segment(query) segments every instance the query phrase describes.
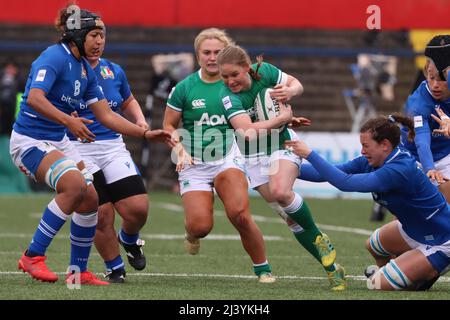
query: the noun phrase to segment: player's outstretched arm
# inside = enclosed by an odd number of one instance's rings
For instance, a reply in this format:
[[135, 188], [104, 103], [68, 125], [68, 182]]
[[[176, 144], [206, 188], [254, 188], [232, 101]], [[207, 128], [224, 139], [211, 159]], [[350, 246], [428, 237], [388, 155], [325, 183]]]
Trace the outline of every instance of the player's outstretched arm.
[[433, 114], [431, 114], [432, 118], [439, 123], [440, 127], [439, 129], [435, 129], [433, 130], [433, 134], [442, 134], [446, 136], [448, 139], [450, 136], [450, 117], [446, 115], [442, 109], [437, 107], [436, 111], [439, 117], [438, 117]]
[[126, 119], [132, 122], [142, 128], [146, 129], [150, 129], [149, 125], [146, 121], [145, 117], [139, 104], [132, 94], [131, 94], [129, 98], [125, 101], [123, 103], [121, 107], [122, 114], [123, 114]]
[[179, 172], [184, 169], [185, 164], [193, 165], [194, 161], [188, 152], [184, 148], [181, 142], [181, 139], [177, 130], [182, 117], [182, 113], [173, 109], [167, 106], [166, 109], [163, 121], [163, 128], [172, 134], [173, 139], [176, 141], [176, 145], [172, 149], [172, 160], [176, 165], [176, 171]]
[[148, 140], [152, 140], [165, 143], [170, 147], [174, 147], [175, 143], [171, 137], [170, 133], [164, 130], [153, 130], [145, 129], [134, 124], [124, 118], [115, 112], [111, 110], [107, 104], [106, 99], [101, 100], [96, 102], [89, 105], [89, 107], [92, 111], [97, 119], [99, 121], [104, 125], [112, 130], [122, 134], [131, 136], [139, 138], [144, 138]]

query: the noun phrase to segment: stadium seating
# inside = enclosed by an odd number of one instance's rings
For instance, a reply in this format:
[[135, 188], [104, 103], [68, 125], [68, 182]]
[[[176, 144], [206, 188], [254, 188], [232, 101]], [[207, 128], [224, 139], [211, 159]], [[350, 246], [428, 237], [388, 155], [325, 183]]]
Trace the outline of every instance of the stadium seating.
[[[413, 51], [404, 32], [385, 32], [377, 37], [375, 43], [367, 40], [368, 33], [364, 31], [348, 30], [258, 29], [227, 29], [228, 33], [241, 45], [247, 48], [252, 56], [265, 52], [265, 60], [274, 64], [286, 72], [300, 79], [305, 89], [303, 96], [292, 101], [295, 114], [310, 118], [313, 122], [313, 126], [304, 130], [313, 131], [350, 132], [352, 122], [341, 91], [357, 86], [349, 66], [356, 61], [357, 53], [364, 52], [380, 53], [385, 52], [399, 56], [395, 89], [395, 100], [389, 102], [380, 100], [375, 102], [378, 112], [387, 113], [400, 110], [412, 87], [416, 74]], [[166, 53], [177, 51], [192, 50], [193, 39], [200, 29], [117, 27], [108, 27], [108, 40], [105, 56], [122, 65], [126, 72], [135, 97], [144, 107], [149, 88], [152, 74], [150, 57], [160, 49]], [[0, 24], [1, 41], [0, 46], [5, 55], [14, 56], [18, 62], [23, 73], [27, 74], [31, 63], [44, 48], [58, 39], [56, 30], [50, 26], [24, 26]], [[161, 162], [169, 161], [167, 148], [159, 146], [151, 146], [151, 156], [159, 158], [148, 167], [149, 173], [154, 172], [152, 167]], [[153, 113], [153, 127], [160, 127], [164, 111], [164, 101], [156, 98]], [[166, 179], [160, 175], [157, 180], [150, 178], [151, 186], [169, 186], [175, 176], [171, 172]], [[139, 163], [141, 142], [133, 139], [128, 139], [130, 151]]]

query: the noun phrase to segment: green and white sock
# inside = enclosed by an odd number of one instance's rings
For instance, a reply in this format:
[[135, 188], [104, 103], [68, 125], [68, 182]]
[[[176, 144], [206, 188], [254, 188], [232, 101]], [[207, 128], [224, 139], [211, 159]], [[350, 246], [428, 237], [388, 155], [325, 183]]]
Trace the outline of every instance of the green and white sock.
[[271, 267], [267, 260], [266, 261], [260, 264], [253, 264], [254, 273], [259, 277], [260, 275], [265, 274], [271, 273], [272, 271]]
[[321, 258], [317, 249], [314, 244], [317, 236], [322, 234], [315, 224], [308, 206], [307, 205], [299, 194], [295, 193], [294, 199], [292, 203], [286, 207], [283, 207], [283, 209], [288, 216], [300, 226], [304, 229], [298, 232], [294, 232], [294, 235], [297, 240], [317, 261], [321, 263]]

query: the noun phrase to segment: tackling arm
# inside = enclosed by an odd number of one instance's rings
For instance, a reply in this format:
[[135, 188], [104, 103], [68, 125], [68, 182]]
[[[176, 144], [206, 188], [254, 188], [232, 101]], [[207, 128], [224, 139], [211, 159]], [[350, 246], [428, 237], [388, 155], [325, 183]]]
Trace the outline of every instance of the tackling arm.
[[345, 173], [329, 163], [313, 151], [307, 158], [307, 159], [322, 176], [327, 181], [337, 188], [343, 191], [356, 192], [385, 192], [389, 190], [389, 183], [385, 181], [381, 181], [379, 177], [373, 172], [369, 173], [351, 174]]

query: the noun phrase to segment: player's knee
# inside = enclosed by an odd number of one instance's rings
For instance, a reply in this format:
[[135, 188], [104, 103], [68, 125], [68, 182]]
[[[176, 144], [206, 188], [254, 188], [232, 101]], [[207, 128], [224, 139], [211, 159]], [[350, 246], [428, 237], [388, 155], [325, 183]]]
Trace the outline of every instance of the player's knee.
[[135, 214], [132, 216], [134, 216], [136, 220], [135, 219], [136, 224], [143, 226], [147, 221], [148, 217], [148, 209], [144, 208], [142, 208], [140, 209], [135, 211]]
[[203, 238], [205, 237], [211, 232], [213, 225], [208, 223], [198, 223], [194, 224], [186, 225], [186, 229], [188, 233], [192, 236], [196, 238]]
[[248, 227], [252, 222], [251, 218], [248, 212], [248, 211], [243, 208], [240, 210], [236, 210], [236, 214], [229, 218], [232, 223], [238, 230], [248, 228]]
[[114, 206], [115, 208], [126, 224], [133, 226], [133, 228], [140, 228], [146, 223], [148, 216], [148, 200], [146, 196], [144, 197], [139, 197], [127, 198], [115, 203]]
[[140, 228], [146, 223], [148, 217], [148, 213], [147, 210], [141, 209], [140, 210], [136, 209], [135, 210], [131, 210], [124, 215], [121, 215], [124, 221], [124, 223]]
[[85, 208], [82, 212], [93, 212], [98, 210], [98, 196], [93, 187], [87, 187], [83, 199], [83, 205]]
[[58, 193], [65, 197], [71, 204], [72, 208], [76, 208], [84, 202], [86, 195], [87, 191], [87, 187], [82, 176], [80, 175], [74, 175], [70, 179], [66, 179], [64, 183], [60, 183], [58, 187]]
[[[81, 214], [97, 212], [98, 208], [98, 197], [97, 193], [92, 185], [88, 186], [87, 186], [85, 182], [81, 182], [83, 183], [80, 183], [83, 195], [81, 201], [77, 202], [77, 207], [76, 205], [75, 211]], [[83, 181], [84, 181], [84, 177], [81, 177]]]
[[286, 190], [282, 188], [282, 186], [275, 184], [274, 185], [270, 187], [270, 191], [272, 196], [273, 196], [276, 201], [284, 206], [288, 205], [290, 203], [288, 203], [291, 197], [291, 193], [290, 190]]
[[132, 207], [130, 210], [130, 214], [129, 214], [136, 223], [142, 224], [142, 225], [146, 223], [148, 216], [148, 203], [145, 199], [145, 201], [136, 202]]
[[100, 206], [98, 210], [98, 217], [97, 230], [105, 231], [108, 227], [110, 228], [114, 228], [114, 220], [115, 212], [113, 207], [109, 204], [105, 204], [101, 206]]

